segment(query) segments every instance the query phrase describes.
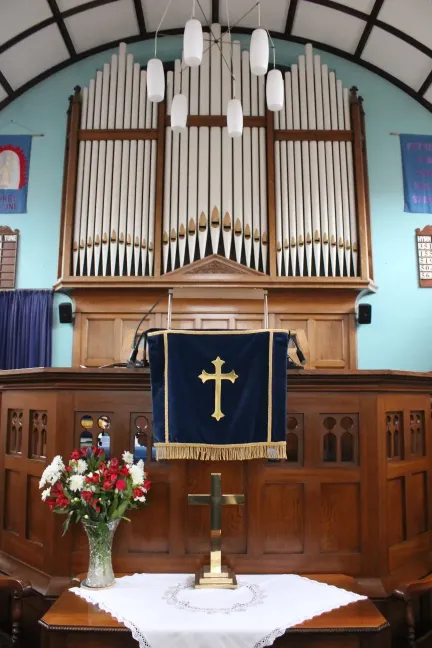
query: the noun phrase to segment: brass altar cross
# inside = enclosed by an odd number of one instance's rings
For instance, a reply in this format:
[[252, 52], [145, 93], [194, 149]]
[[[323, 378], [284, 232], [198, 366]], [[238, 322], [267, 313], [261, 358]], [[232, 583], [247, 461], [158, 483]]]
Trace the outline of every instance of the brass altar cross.
[[221, 565], [221, 521], [222, 505], [233, 505], [244, 504], [244, 495], [238, 495], [231, 494], [223, 495], [221, 492], [221, 473], [211, 473], [211, 490], [210, 494], [188, 494], [188, 503], [196, 505], [210, 504], [211, 520], [211, 527], [210, 538], [211, 542], [210, 559], [210, 564], [203, 567], [196, 573], [195, 580], [195, 588], [202, 588], [207, 587], [212, 588], [233, 588], [237, 587], [236, 577], [233, 571], [227, 567]]
[[228, 380], [233, 384], [238, 377], [234, 370], [224, 375], [221, 370], [222, 366], [226, 362], [218, 356], [212, 363], [215, 367], [215, 374], [210, 374], [204, 370], [202, 372], [198, 377], [204, 383], [210, 380], [215, 380], [215, 405], [213, 414], [211, 416], [215, 418], [218, 421], [225, 416], [221, 410], [221, 396], [222, 380]]

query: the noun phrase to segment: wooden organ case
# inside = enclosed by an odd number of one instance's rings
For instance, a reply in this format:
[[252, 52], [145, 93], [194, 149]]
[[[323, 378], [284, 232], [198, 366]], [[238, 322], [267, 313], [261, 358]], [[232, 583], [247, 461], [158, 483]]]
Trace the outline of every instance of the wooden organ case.
[[[225, 489], [246, 494], [246, 506], [223, 511], [224, 555], [237, 572], [339, 572], [362, 579], [371, 595], [381, 596], [406, 579], [426, 574], [430, 569], [431, 465], [430, 377], [419, 374], [356, 371], [355, 301], [364, 292], [374, 290], [372, 265], [364, 113], [355, 89], [347, 90], [308, 45], [296, 64], [285, 72], [285, 107], [279, 114], [264, 110], [264, 79], [250, 76], [248, 55], [235, 40], [231, 52], [237, 91], [245, 112], [243, 138], [228, 138], [225, 111], [232, 86], [215, 37], [228, 60], [232, 44], [215, 24], [201, 68], [184, 70], [179, 60], [166, 73], [166, 102], [152, 105], [146, 98], [146, 72], [122, 46], [84, 90], [76, 89], [68, 113], [58, 290], [70, 292], [75, 302], [73, 369], [4, 373], [0, 383], [1, 407], [0, 516], [1, 522], [0, 569], [28, 573], [40, 591], [55, 594], [70, 576], [86, 569], [86, 542], [79, 528], [59, 541], [60, 525], [40, 500], [37, 483], [48, 460], [83, 443], [103, 441], [114, 455], [144, 447], [153, 484], [151, 508], [133, 513], [131, 525], [124, 523], [116, 535], [113, 560], [118, 571], [195, 571], [208, 550], [208, 510], [187, 506], [186, 493], [207, 492], [211, 470], [221, 470]], [[212, 462], [155, 462], [152, 458], [152, 419], [149, 380], [146, 370], [97, 369], [102, 365], [127, 359], [136, 325], [143, 313], [169, 288], [204, 288], [208, 294], [201, 300], [175, 300], [172, 328], [262, 328], [262, 303], [246, 299], [212, 299], [212, 288], [268, 289], [270, 326], [305, 330], [310, 350], [306, 370], [288, 374], [287, 461]], [[170, 131], [172, 95], [181, 92], [188, 97], [189, 113], [187, 131], [180, 134]], [[150, 315], [144, 326], [166, 326], [166, 301]]]

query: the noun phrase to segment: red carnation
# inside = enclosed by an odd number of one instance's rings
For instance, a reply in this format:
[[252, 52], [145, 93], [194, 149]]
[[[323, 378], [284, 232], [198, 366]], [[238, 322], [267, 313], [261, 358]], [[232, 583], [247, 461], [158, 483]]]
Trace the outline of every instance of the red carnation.
[[46, 500], [50, 509], [51, 510], [52, 510], [56, 503], [56, 502], [55, 498], [51, 497], [48, 497]]
[[82, 454], [81, 455], [82, 451], [75, 449], [70, 455], [70, 459], [76, 461], [81, 458]]
[[125, 476], [129, 476], [129, 470], [127, 466], [124, 466], [120, 469], [119, 474]]
[[118, 491], [122, 491], [126, 489], [127, 486], [125, 481], [123, 479], [119, 479], [116, 483], [116, 488]]
[[58, 497], [55, 503], [55, 506], [57, 506], [61, 508], [64, 508], [68, 506], [69, 502], [68, 498], [63, 495], [62, 495]]
[[52, 488], [51, 493], [52, 496], [57, 497], [65, 494], [64, 493], [63, 485], [59, 481], [55, 483]]

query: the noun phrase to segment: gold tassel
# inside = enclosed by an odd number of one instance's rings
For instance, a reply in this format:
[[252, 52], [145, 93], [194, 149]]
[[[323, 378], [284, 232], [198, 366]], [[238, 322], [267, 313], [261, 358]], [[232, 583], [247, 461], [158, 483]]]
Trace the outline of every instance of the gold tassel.
[[264, 442], [241, 445], [203, 445], [199, 444], [157, 443], [155, 444], [157, 460], [186, 460], [229, 461], [236, 460], [240, 461], [256, 459], [286, 459], [286, 442], [278, 442], [270, 443]]

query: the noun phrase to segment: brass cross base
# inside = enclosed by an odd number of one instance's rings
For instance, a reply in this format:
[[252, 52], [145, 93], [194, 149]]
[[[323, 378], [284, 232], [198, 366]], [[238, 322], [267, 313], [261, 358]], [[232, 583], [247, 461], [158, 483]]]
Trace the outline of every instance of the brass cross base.
[[237, 583], [236, 576], [233, 570], [228, 567], [222, 566], [220, 573], [211, 572], [208, 564], [196, 571], [195, 578], [195, 588], [204, 588], [233, 589], [237, 588]]

